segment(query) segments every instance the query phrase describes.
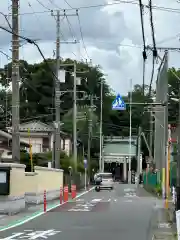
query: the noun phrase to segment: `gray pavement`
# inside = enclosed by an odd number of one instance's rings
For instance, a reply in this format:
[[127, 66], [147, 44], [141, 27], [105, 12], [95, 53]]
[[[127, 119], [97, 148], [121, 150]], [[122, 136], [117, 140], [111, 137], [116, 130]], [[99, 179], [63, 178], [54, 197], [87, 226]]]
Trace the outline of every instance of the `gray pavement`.
[[155, 209], [156, 199], [147, 194], [143, 189], [136, 189], [136, 185], [129, 185], [116, 183], [113, 191], [103, 190], [99, 192], [92, 191], [84, 195], [75, 201], [71, 202], [52, 210], [51, 211], [20, 226], [1, 232], [0, 233], [0, 239], [7, 240], [43, 239], [56, 240], [62, 239], [71, 240], [79, 240], [84, 239], [88, 240], [97, 239], [108, 240], [112, 238], [122, 240], [151, 240], [153, 235], [152, 228], [153, 210]]

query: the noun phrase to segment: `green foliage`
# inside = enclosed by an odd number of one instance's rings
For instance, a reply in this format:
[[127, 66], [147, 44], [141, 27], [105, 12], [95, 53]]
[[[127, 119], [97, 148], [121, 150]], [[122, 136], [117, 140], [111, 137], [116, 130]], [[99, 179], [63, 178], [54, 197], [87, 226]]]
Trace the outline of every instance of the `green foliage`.
[[[32, 169], [30, 168], [32, 168], [29, 154], [27, 151], [24, 150], [20, 152], [20, 163], [26, 165], [26, 167], [25, 171], [27, 172], [31, 172]], [[36, 163], [35, 165], [37, 165]]]
[[158, 184], [154, 189], [154, 193], [159, 196], [162, 195], [162, 189], [161, 184]]
[[[82, 62], [77, 62], [77, 77], [81, 77], [82, 81], [80, 86], [77, 86], [77, 98], [82, 99], [85, 93], [87, 95], [92, 94], [98, 98], [94, 100], [95, 110], [92, 115], [92, 142], [91, 154], [92, 156], [99, 152], [99, 130], [100, 108], [100, 83], [103, 82], [103, 135], [108, 136], [129, 136], [129, 104], [126, 111], [113, 111], [111, 108], [112, 102], [115, 98], [115, 95], [112, 91], [105, 80], [105, 76], [99, 66], [91, 66]], [[54, 97], [54, 77], [44, 61], [37, 64], [30, 64], [25, 61], [21, 60], [20, 65], [21, 84], [20, 91], [20, 118], [22, 122], [36, 118], [46, 123], [54, 121], [54, 117], [52, 109], [54, 109], [53, 99]], [[66, 78], [66, 82], [61, 84], [61, 91], [68, 91], [61, 96], [62, 103], [61, 106], [61, 118], [64, 123], [63, 130], [71, 136], [73, 135], [72, 107], [73, 107], [73, 67], [68, 67], [64, 70], [67, 70]], [[84, 143], [85, 153], [87, 150], [87, 144], [89, 113], [89, 107], [90, 103], [89, 99], [78, 101], [78, 119], [77, 123], [78, 133], [78, 138]], [[138, 124], [142, 122], [146, 137], [149, 137], [149, 114], [145, 113], [142, 121], [143, 105], [132, 105], [132, 135], [137, 135]], [[145, 97], [142, 93], [142, 85], [135, 85], [132, 94], [132, 102], [148, 102], [152, 101], [148, 96], [148, 86], [145, 86]], [[168, 74], [170, 87], [169, 88], [169, 94], [172, 95], [178, 96], [179, 82], [169, 70]], [[7, 86], [7, 78], [11, 80], [11, 63], [0, 69], [1, 79], [1, 83], [5, 89]], [[6, 91], [2, 89], [0, 92], [0, 105], [2, 105], [4, 110], [11, 108], [11, 93], [6, 94]], [[178, 108], [178, 104], [170, 99], [169, 112], [169, 120], [172, 122], [177, 122]], [[10, 124], [10, 113], [7, 119], [4, 113], [0, 115], [0, 129], [4, 129], [7, 122]], [[33, 155], [33, 162], [40, 161], [40, 164], [46, 163], [50, 158], [41, 154], [41, 155]], [[48, 63], [53, 70], [56, 62], [52, 59], [48, 59]], [[61, 63], [73, 63], [72, 59], [64, 59]], [[177, 74], [180, 78], [180, 70], [171, 69]], [[129, 102], [129, 97], [125, 96], [123, 98], [125, 102]], [[63, 165], [65, 166], [69, 164], [67, 160]], [[143, 150], [147, 151], [146, 147], [143, 145]]]
[[[168, 108], [169, 114], [169, 122], [172, 123], [177, 123], [178, 121], [178, 117], [179, 105], [178, 101], [179, 97], [180, 92], [179, 94], [180, 83], [178, 79], [176, 78], [172, 72], [174, 72], [180, 79], [180, 69], [176, 70], [175, 68], [170, 68], [168, 72], [168, 77], [169, 89], [168, 87], [169, 95], [169, 110]], [[173, 100], [176, 99], [177, 99], [177, 101]]]

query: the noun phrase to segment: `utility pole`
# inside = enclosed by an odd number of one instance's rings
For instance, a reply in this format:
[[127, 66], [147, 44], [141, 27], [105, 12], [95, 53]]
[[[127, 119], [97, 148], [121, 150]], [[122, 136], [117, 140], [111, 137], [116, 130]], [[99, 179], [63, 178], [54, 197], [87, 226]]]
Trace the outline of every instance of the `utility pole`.
[[74, 61], [74, 76], [73, 93], [73, 148], [74, 158], [75, 170], [77, 173], [77, 89], [76, 85], [77, 87], [76, 71], [76, 61]]
[[91, 154], [91, 146], [92, 130], [92, 119], [93, 103], [93, 96], [91, 93], [90, 98], [90, 105], [89, 112], [88, 127], [88, 161], [89, 173], [90, 175], [90, 170]]
[[55, 151], [55, 168], [59, 169], [60, 167], [60, 155], [61, 145], [60, 126], [60, 86], [59, 72], [60, 70], [60, 12], [61, 11], [57, 10], [55, 15], [52, 11], [52, 14], [55, 18], [56, 16], [56, 69], [55, 88], [55, 99], [54, 97], [55, 103], [55, 117], [56, 115], [55, 124], [55, 145], [54, 143]]
[[141, 148], [141, 134], [142, 130], [141, 126], [139, 126], [138, 133], [138, 150], [137, 165], [137, 173], [138, 179], [137, 177], [138, 180], [137, 185], [139, 185], [140, 170], [141, 170], [140, 162]]
[[[76, 14], [69, 14], [67, 15], [65, 10], [63, 10], [63, 14], [61, 14], [60, 10], [56, 10], [56, 11], [55, 15], [52, 9], [51, 11], [51, 15], [56, 18], [56, 68], [55, 89], [55, 113], [56, 117], [55, 124], [55, 131], [53, 144], [53, 148], [54, 156], [55, 168], [60, 168], [60, 161], [61, 141], [61, 132], [60, 134], [61, 128], [61, 123], [60, 110], [61, 98], [61, 89], [60, 85], [61, 81], [60, 76], [60, 65], [61, 67], [60, 60], [60, 18], [61, 16], [65, 17], [70, 16], [77, 16], [77, 11], [76, 9]], [[77, 42], [78, 41], [75, 41], [71, 42], [61, 42], [62, 45], [62, 43], [69, 44], [76, 44]]]
[[101, 102], [100, 107], [100, 147], [99, 162], [99, 173], [102, 169], [102, 114], [103, 100], [103, 82], [101, 79], [101, 87], [100, 100], [100, 104]]
[[172, 125], [168, 124], [168, 136], [166, 150], [166, 193], [165, 206], [167, 210], [169, 206], [169, 202], [170, 186], [170, 157], [171, 141], [171, 126]]
[[152, 162], [152, 151], [153, 147], [152, 149], [153, 141], [153, 115], [151, 110], [150, 112], [150, 136], [149, 143], [151, 152], [151, 156], [150, 157]]
[[19, 83], [20, 79], [19, 72], [19, 39], [18, 35], [19, 31], [19, 0], [12, 0], [12, 28], [13, 32], [12, 37], [12, 158], [14, 162], [20, 162], [20, 145], [19, 126]]
[[176, 195], [177, 199], [176, 204], [176, 209], [177, 211], [180, 210], [180, 83], [179, 85], [179, 113], [178, 128], [178, 136], [177, 141], [178, 147], [177, 162], [177, 175], [176, 190]]
[[129, 165], [128, 174], [129, 172], [128, 177], [128, 182], [131, 183], [131, 152], [132, 146], [131, 148], [132, 133], [132, 79], [130, 79], [130, 100], [129, 98], [130, 102], [130, 107], [129, 105], [130, 109], [130, 113], [129, 117], [130, 121], [129, 136]]

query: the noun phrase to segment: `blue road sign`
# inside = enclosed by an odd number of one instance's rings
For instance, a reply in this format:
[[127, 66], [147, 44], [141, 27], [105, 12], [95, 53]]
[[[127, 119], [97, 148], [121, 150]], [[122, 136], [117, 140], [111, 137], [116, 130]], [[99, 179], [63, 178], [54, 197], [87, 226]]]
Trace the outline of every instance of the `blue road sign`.
[[126, 105], [124, 101], [120, 95], [119, 93], [116, 98], [112, 103], [112, 110], [126, 110]]
[[87, 169], [87, 161], [88, 160], [84, 159], [84, 168]]

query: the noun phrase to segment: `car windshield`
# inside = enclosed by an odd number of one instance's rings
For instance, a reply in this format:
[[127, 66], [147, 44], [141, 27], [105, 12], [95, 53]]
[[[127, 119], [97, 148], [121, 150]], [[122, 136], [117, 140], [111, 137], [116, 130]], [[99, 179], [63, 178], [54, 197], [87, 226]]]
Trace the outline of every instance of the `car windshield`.
[[103, 178], [101, 179], [112, 179], [112, 174], [110, 173], [108, 174], [101, 174], [99, 175]]

